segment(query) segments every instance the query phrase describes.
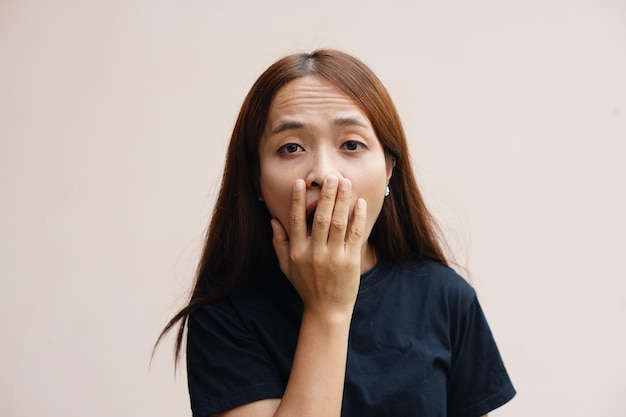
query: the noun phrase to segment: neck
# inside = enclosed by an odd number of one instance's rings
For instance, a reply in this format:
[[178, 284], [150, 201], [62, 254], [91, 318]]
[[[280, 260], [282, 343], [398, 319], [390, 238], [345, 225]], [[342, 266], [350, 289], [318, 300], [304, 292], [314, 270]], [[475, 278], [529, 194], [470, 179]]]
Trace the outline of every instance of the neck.
[[361, 251], [361, 260], [360, 273], [362, 274], [368, 271], [373, 268], [377, 264], [378, 258], [375, 250], [369, 242], [366, 242]]

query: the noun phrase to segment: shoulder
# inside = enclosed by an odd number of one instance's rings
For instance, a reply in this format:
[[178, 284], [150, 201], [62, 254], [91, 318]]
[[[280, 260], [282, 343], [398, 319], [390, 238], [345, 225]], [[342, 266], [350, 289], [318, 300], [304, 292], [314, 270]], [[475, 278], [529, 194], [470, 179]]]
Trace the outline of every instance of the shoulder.
[[460, 275], [452, 268], [433, 261], [423, 260], [416, 260], [390, 266], [396, 271], [398, 277], [412, 280], [421, 285], [448, 292], [457, 293], [473, 296], [474, 290], [465, 278]]
[[207, 299], [207, 302], [200, 304], [200, 308], [204, 310], [244, 308], [266, 308], [275, 304], [279, 300], [291, 299], [297, 294], [285, 276], [279, 271], [269, 271], [245, 277], [237, 282], [233, 287], [226, 291], [222, 290], [222, 286], [216, 286], [217, 289], [210, 288], [210, 285], [201, 285], [193, 298]]
[[465, 310], [473, 303], [476, 298], [476, 293], [473, 287], [469, 284], [467, 280], [453, 269], [449, 267], [436, 262], [423, 260], [415, 260], [387, 266], [391, 269], [394, 281], [409, 293], [418, 295], [425, 300], [447, 305], [452, 309]]
[[392, 264], [395, 269], [400, 272], [417, 276], [429, 278], [435, 278], [439, 280], [450, 281], [455, 281], [460, 280], [466, 282], [456, 271], [449, 267], [437, 262], [429, 260], [411, 260], [396, 264]]
[[284, 275], [277, 273], [255, 276], [242, 281], [230, 291], [218, 297], [213, 298], [206, 290], [198, 292], [197, 297], [204, 297], [208, 301], [200, 303], [189, 315], [189, 330], [192, 334], [198, 329], [231, 333], [234, 329], [257, 329], [271, 325], [301, 314], [302, 304], [297, 294]]

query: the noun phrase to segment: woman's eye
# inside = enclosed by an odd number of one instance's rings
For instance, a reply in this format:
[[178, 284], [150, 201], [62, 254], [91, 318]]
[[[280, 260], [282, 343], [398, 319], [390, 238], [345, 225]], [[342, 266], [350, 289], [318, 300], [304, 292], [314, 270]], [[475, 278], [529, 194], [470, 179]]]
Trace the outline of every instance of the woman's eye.
[[364, 144], [358, 141], [354, 140], [350, 140], [345, 142], [342, 146], [345, 149], [349, 151], [357, 151], [366, 148]]
[[289, 143], [284, 145], [279, 148], [278, 153], [295, 153], [300, 151], [304, 149], [299, 145], [295, 143]]

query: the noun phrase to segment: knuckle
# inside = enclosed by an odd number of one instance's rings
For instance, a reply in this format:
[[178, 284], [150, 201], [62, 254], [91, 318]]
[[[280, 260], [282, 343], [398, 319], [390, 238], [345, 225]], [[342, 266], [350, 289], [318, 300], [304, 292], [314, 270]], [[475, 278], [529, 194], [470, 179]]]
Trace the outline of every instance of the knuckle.
[[317, 211], [314, 217], [314, 224], [318, 225], [323, 226], [327, 225], [330, 221], [330, 219], [328, 215], [322, 212], [323, 213], [317, 213]]
[[303, 257], [303, 254], [300, 252], [302, 251], [292, 249], [292, 250], [289, 251], [289, 262], [293, 264], [297, 264], [300, 263]]
[[289, 214], [289, 222], [291, 225], [300, 224], [303, 222], [304, 222], [304, 215], [303, 217], [300, 213], [294, 212], [293, 212]]
[[347, 224], [345, 220], [336, 218], [332, 218], [334, 219], [331, 222], [331, 229], [335, 231], [342, 231], [346, 229]]
[[356, 239], [361, 239], [364, 235], [364, 229], [359, 225], [354, 225], [350, 230], [350, 234], [351, 238]]
[[312, 265], [319, 266], [323, 265], [327, 263], [327, 258], [321, 253], [314, 252], [311, 256]]
[[333, 253], [335, 254], [330, 255], [330, 264], [335, 265], [337, 268], [342, 269], [344, 268], [346, 261], [345, 257], [341, 254], [337, 253]]
[[297, 264], [300, 258], [295, 254], [293, 252], [289, 254], [289, 264]]

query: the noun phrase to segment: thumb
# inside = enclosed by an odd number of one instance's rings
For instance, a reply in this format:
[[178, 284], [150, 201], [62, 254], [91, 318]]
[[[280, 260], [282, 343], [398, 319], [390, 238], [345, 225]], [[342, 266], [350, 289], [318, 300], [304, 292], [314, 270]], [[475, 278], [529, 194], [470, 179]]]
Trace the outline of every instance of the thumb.
[[283, 273], [288, 276], [289, 254], [289, 239], [286, 231], [283, 226], [278, 219], [272, 217], [271, 221], [271, 225], [273, 232], [273, 237], [272, 242], [276, 253], [278, 258], [280, 267]]

